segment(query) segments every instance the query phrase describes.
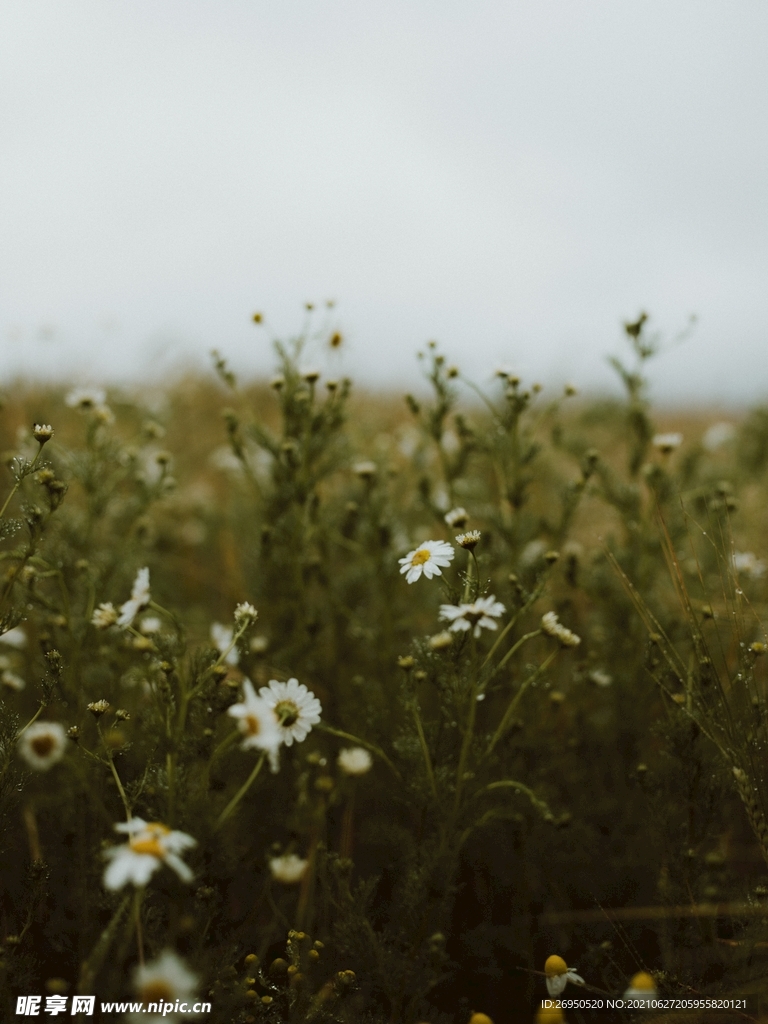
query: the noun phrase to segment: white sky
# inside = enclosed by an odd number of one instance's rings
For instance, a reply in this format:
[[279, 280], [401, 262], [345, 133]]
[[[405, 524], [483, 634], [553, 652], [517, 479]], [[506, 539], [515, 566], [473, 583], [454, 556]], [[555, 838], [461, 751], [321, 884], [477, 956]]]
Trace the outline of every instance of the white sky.
[[621, 351], [620, 321], [646, 307], [670, 338], [696, 313], [700, 322], [692, 339], [659, 359], [654, 375], [658, 397], [716, 402], [768, 397], [768, 4], [760, 0], [127, 0], [5, 0], [0, 5], [0, 375], [40, 373], [93, 382], [163, 372], [185, 358], [204, 366], [214, 345], [249, 373], [270, 370], [269, 344], [250, 322], [251, 312], [264, 309], [277, 333], [291, 334], [302, 326], [304, 300], [338, 299], [333, 321], [350, 340], [345, 369], [368, 383], [405, 384], [417, 374], [414, 350], [430, 337], [480, 381], [502, 360], [526, 375], [596, 387], [610, 379], [603, 356]]

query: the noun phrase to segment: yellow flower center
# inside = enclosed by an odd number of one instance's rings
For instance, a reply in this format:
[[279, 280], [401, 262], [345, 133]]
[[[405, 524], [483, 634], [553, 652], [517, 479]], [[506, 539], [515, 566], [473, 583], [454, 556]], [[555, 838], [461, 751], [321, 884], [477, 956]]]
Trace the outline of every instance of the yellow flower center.
[[144, 836], [137, 838], [131, 838], [130, 843], [131, 849], [135, 852], [141, 854], [148, 854], [156, 857], [161, 860], [164, 852], [157, 838]]
[[555, 955], [550, 955], [545, 962], [545, 974], [549, 977], [559, 976], [566, 973], [568, 969], [566, 964], [562, 957]]
[[297, 721], [300, 715], [300, 711], [294, 701], [290, 700], [284, 700], [277, 703], [275, 707], [275, 712], [282, 726], [290, 727]]
[[148, 982], [138, 990], [138, 994], [143, 1003], [173, 1002], [175, 998], [175, 994], [168, 982], [163, 979], [155, 979]]
[[245, 730], [249, 736], [257, 736], [261, 730], [261, 723], [258, 717], [251, 715], [246, 715], [243, 720], [245, 724]]
[[430, 558], [431, 554], [429, 549], [424, 548], [416, 551], [412, 558], [412, 566], [424, 565]]
[[630, 984], [633, 989], [652, 991], [655, 989], [655, 982], [652, 976], [646, 972], [639, 972], [632, 977]]
[[48, 735], [40, 735], [31, 740], [30, 745], [37, 756], [44, 758], [50, 755], [55, 745], [53, 738]]

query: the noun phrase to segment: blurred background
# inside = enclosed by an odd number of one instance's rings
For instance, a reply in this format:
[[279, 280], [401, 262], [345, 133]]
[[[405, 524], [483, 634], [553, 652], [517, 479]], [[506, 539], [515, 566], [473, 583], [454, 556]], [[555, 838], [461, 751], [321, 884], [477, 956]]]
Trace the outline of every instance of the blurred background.
[[[286, 336], [302, 329], [305, 302], [318, 303], [318, 324], [343, 331], [342, 369], [368, 386], [411, 386], [419, 372], [414, 350], [431, 338], [481, 384], [501, 362], [530, 378], [597, 391], [614, 387], [605, 356], [623, 349], [621, 323], [647, 309], [669, 348], [651, 369], [656, 400], [691, 405], [740, 405], [768, 394], [766, 330], [768, 107], [768, 7], [757, 0], [589, 0], [482, 0], [291, 0], [109, 0], [4, 0], [0, 19], [0, 374], [93, 383], [150, 378], [206, 366], [213, 346], [249, 375], [270, 372], [270, 332]], [[266, 333], [250, 321], [257, 309], [267, 315]], [[696, 328], [677, 343], [694, 314]]]

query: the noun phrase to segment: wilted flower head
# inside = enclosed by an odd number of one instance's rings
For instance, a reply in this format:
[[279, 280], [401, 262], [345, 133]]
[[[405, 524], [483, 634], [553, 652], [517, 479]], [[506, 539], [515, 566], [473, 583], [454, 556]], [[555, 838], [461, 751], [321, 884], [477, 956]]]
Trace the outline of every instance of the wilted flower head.
[[423, 574], [428, 578], [441, 574], [441, 568], [449, 566], [454, 557], [455, 552], [452, 546], [445, 541], [430, 541], [424, 542], [418, 547], [399, 560], [401, 574], [406, 574], [406, 580], [408, 584], [414, 583]]
[[259, 695], [274, 712], [278, 720], [283, 743], [290, 748], [294, 740], [298, 743], [304, 741], [314, 725], [321, 721], [322, 704], [304, 684], [299, 684], [297, 678], [292, 678], [285, 682], [270, 679], [268, 686], [260, 688]]
[[576, 968], [568, 968], [563, 958], [557, 955], [550, 955], [545, 962], [546, 985], [550, 996], [557, 996], [561, 994], [569, 981], [578, 985], [584, 985], [584, 981], [576, 972]]
[[140, 818], [133, 818], [128, 822], [115, 824], [115, 830], [127, 834], [129, 838], [128, 843], [109, 848], [104, 853], [105, 858], [110, 862], [106, 868], [103, 881], [106, 888], [117, 891], [130, 882], [139, 888], [145, 886], [153, 874], [164, 864], [172, 868], [181, 880], [188, 883], [193, 879], [193, 873], [180, 857], [180, 853], [195, 846], [197, 841], [186, 833], [172, 830], [160, 822], [148, 823]]
[[[232, 628], [217, 622], [213, 622], [210, 628], [210, 635], [215, 647], [216, 647], [222, 655], [229, 648], [232, 643], [234, 632]], [[224, 660], [227, 665], [234, 666], [238, 664], [239, 660], [239, 653], [236, 646], [232, 646], [226, 655]]]
[[238, 728], [243, 735], [242, 749], [257, 749], [269, 754], [272, 770], [277, 771], [277, 754], [283, 739], [278, 720], [272, 705], [261, 697], [257, 696], [250, 680], [243, 680], [243, 702], [229, 706], [227, 713], [238, 720]]
[[[200, 980], [188, 967], [184, 961], [172, 951], [166, 949], [157, 959], [137, 966], [133, 975], [133, 987], [137, 999], [143, 1003], [144, 1009], [139, 1013], [130, 1013], [127, 1018], [130, 1024], [157, 1024], [162, 1021], [176, 1021], [191, 1015], [188, 1009], [180, 1016], [172, 1012], [167, 1016], [164, 1009], [166, 1003], [175, 1005], [177, 1001], [191, 1003], [195, 998]], [[146, 1008], [152, 1003], [157, 1004], [162, 1013], [147, 1015]]]
[[568, 647], [577, 647], [581, 642], [581, 638], [559, 622], [557, 614], [553, 611], [546, 613], [542, 616], [541, 625], [542, 630], [549, 635], [559, 640], [562, 645]]
[[242, 625], [247, 621], [249, 623], [256, 621], [258, 614], [257, 610], [253, 605], [248, 602], [241, 602], [235, 607], [234, 617], [235, 623], [238, 627]]
[[443, 650], [450, 646], [453, 642], [452, 634], [448, 631], [445, 630], [430, 637], [428, 641], [428, 646], [433, 650]]
[[505, 613], [505, 606], [492, 595], [477, 600], [471, 603], [462, 603], [458, 606], [445, 604], [441, 606], [439, 615], [440, 619], [451, 622], [449, 629], [453, 632], [467, 631], [473, 629], [474, 637], [479, 637], [482, 629], [497, 630], [497, 623], [493, 620]]
[[26, 728], [20, 737], [18, 743], [20, 754], [32, 768], [41, 771], [46, 771], [63, 758], [66, 748], [66, 733], [62, 725], [54, 722], [38, 721]]
[[109, 702], [104, 699], [97, 700], [99, 701], [92, 702], [87, 705], [87, 709], [97, 718], [101, 717], [109, 710], [110, 706]]
[[469, 518], [467, 511], [462, 507], [458, 507], [451, 510], [445, 514], [444, 519], [447, 525], [451, 528], [455, 528], [462, 529], [466, 524]]
[[299, 857], [295, 854], [285, 854], [269, 859], [269, 867], [273, 879], [287, 885], [300, 883], [306, 871], [309, 861]]
[[365, 748], [359, 747], [341, 749], [338, 758], [339, 767], [348, 775], [355, 776], [366, 774], [372, 766], [372, 758], [369, 752]]
[[471, 551], [477, 546], [481, 538], [481, 532], [477, 530], [473, 530], [456, 536], [456, 541], [461, 547]]
[[53, 437], [54, 431], [51, 425], [35, 424], [33, 428], [33, 435], [38, 442], [43, 445]]
[[98, 629], [105, 629], [117, 623], [118, 619], [118, 613], [111, 602], [107, 602], [99, 605], [94, 611], [90, 622]]
[[138, 612], [150, 602], [151, 598], [149, 583], [149, 569], [145, 567], [138, 570], [133, 586], [130, 599], [121, 606], [117, 624], [123, 627], [130, 626]]
[[652, 440], [652, 444], [663, 454], [668, 454], [680, 446], [683, 440], [683, 435], [678, 432], [668, 432], [670, 433], [659, 434], [655, 435]]

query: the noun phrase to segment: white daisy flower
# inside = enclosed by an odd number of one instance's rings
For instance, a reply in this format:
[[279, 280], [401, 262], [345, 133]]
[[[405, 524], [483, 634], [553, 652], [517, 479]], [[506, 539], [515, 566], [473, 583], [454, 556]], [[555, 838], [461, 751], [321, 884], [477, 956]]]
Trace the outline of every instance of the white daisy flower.
[[549, 635], [559, 640], [562, 645], [568, 647], [577, 647], [581, 642], [581, 638], [559, 622], [557, 614], [553, 611], [546, 613], [542, 616], [541, 625], [542, 630]]
[[66, 748], [66, 733], [62, 725], [54, 722], [38, 721], [26, 728], [20, 737], [18, 743], [20, 754], [32, 768], [41, 771], [46, 771], [54, 764], [63, 758]]
[[568, 968], [564, 960], [559, 956], [553, 955], [548, 957], [545, 964], [546, 984], [549, 995], [555, 997], [561, 994], [569, 981], [577, 985], [584, 985], [584, 979], [575, 973], [576, 968]]
[[400, 573], [405, 574], [407, 583], [411, 584], [418, 580], [423, 573], [428, 579], [436, 575], [442, 575], [441, 568], [449, 566], [455, 555], [454, 548], [446, 541], [430, 541], [424, 542], [398, 561], [401, 566]]
[[462, 603], [458, 606], [450, 605], [441, 605], [439, 616], [442, 620], [451, 622], [449, 630], [453, 632], [467, 631], [473, 629], [475, 638], [480, 636], [482, 628], [497, 630], [497, 623], [493, 620], [505, 613], [505, 606], [491, 595], [469, 603]]
[[[234, 633], [233, 628], [214, 621], [210, 628], [210, 635], [215, 647], [223, 654], [231, 644]], [[239, 653], [234, 645], [224, 659], [226, 665], [234, 666], [238, 664], [239, 660]]]
[[26, 633], [19, 625], [0, 635], [0, 643], [6, 644], [16, 649], [22, 649], [26, 647], [27, 643], [27, 637]]
[[[143, 1004], [144, 1010], [139, 1013], [130, 1013], [126, 1019], [131, 1024], [158, 1024], [162, 1021], [177, 1021], [183, 1017], [199, 1016], [192, 1011], [191, 1006], [196, 997], [200, 979], [190, 970], [185, 962], [171, 950], [165, 950], [158, 959], [138, 966], [134, 971], [133, 984], [135, 995]], [[164, 1005], [169, 1003], [175, 1005], [177, 1001], [188, 1005], [183, 1014], [164, 1014]], [[146, 1015], [150, 1004], [154, 1004], [159, 1012]]]
[[651, 974], [647, 972], [642, 971], [635, 974], [631, 979], [628, 987], [624, 993], [624, 999], [637, 1000], [646, 1000], [655, 999], [658, 994], [655, 981]]
[[300, 883], [306, 871], [309, 861], [299, 857], [295, 854], [286, 854], [269, 859], [269, 867], [273, 879], [287, 885]]
[[246, 679], [243, 682], [243, 702], [228, 707], [228, 715], [238, 719], [238, 727], [244, 738], [241, 745], [242, 749], [256, 749], [264, 751], [269, 755], [272, 772], [277, 771], [278, 763], [277, 756], [283, 737], [276, 712], [270, 702], [257, 695], [250, 680]]
[[591, 671], [589, 675], [590, 680], [600, 687], [606, 687], [611, 685], [613, 681], [613, 677], [608, 673], [603, 670], [598, 668]]
[[162, 622], [160, 618], [156, 616], [146, 616], [141, 619], [139, 626], [139, 631], [145, 635], [150, 635], [159, 633], [162, 626]]
[[107, 849], [103, 854], [110, 862], [105, 871], [103, 881], [106, 888], [117, 891], [130, 882], [138, 887], [145, 887], [152, 875], [164, 864], [172, 868], [181, 880], [188, 883], [194, 878], [192, 872], [178, 854], [197, 845], [196, 840], [184, 832], [172, 830], [159, 822], [148, 823], [140, 818], [133, 818], [128, 822], [115, 824], [116, 831], [128, 834], [128, 843]]
[[456, 507], [445, 514], [444, 520], [451, 529], [455, 528], [462, 529], [466, 524], [469, 518], [467, 511], [462, 507]]
[[320, 722], [322, 710], [321, 703], [304, 684], [299, 684], [297, 679], [292, 678], [285, 682], [270, 680], [268, 686], [260, 688], [259, 694], [274, 711], [280, 724], [282, 742], [289, 747], [293, 744], [294, 740], [298, 743], [303, 742], [313, 726]]
[[26, 684], [24, 679], [9, 669], [3, 669], [0, 675], [0, 682], [3, 686], [16, 691], [20, 691], [24, 689]]
[[676, 432], [671, 432], [655, 435], [652, 439], [652, 443], [662, 454], [668, 454], [677, 448], [682, 444], [683, 438], [682, 433]]
[[337, 760], [339, 766], [345, 774], [352, 776], [359, 776], [367, 773], [372, 767], [372, 758], [369, 752], [365, 748], [359, 747], [341, 749]]
[[115, 624], [118, 619], [118, 613], [111, 602], [106, 602], [99, 605], [94, 611], [90, 622], [98, 629], [106, 629]]
[[150, 602], [151, 598], [149, 582], [149, 569], [145, 567], [138, 570], [132, 589], [130, 599], [121, 605], [117, 624], [124, 628], [130, 626], [140, 610]]

